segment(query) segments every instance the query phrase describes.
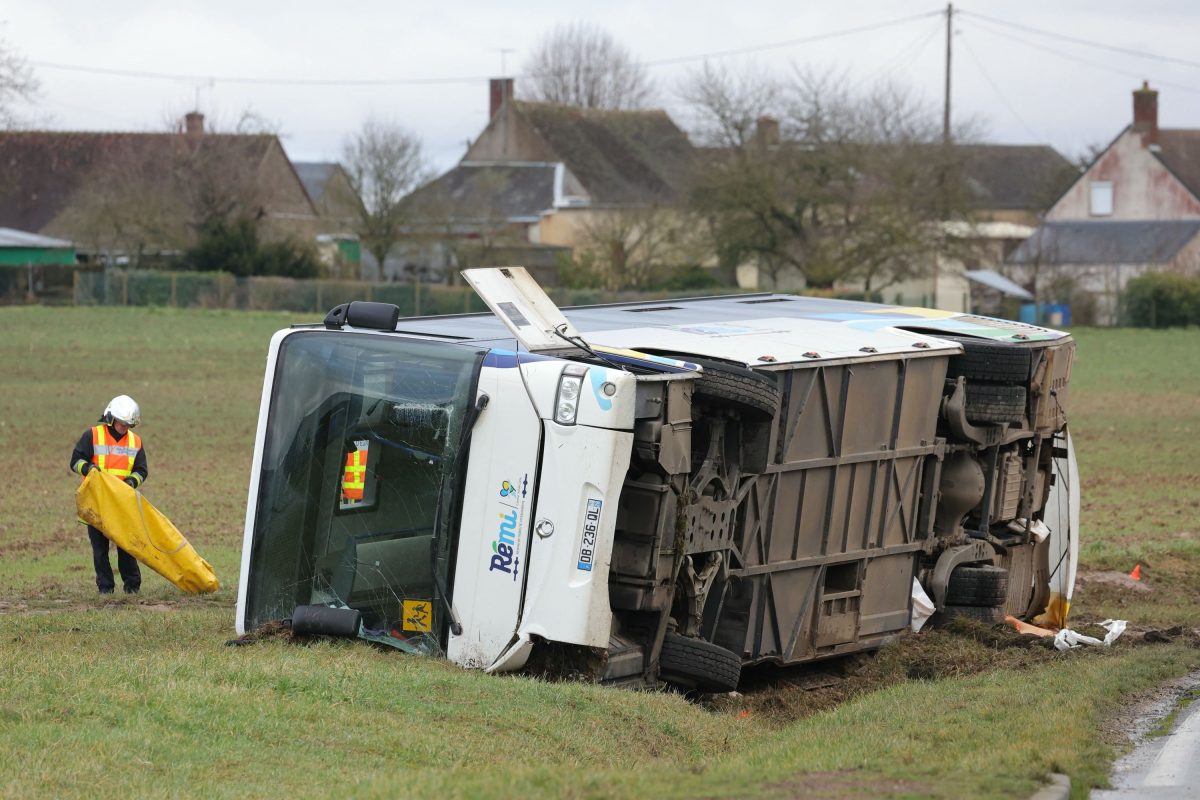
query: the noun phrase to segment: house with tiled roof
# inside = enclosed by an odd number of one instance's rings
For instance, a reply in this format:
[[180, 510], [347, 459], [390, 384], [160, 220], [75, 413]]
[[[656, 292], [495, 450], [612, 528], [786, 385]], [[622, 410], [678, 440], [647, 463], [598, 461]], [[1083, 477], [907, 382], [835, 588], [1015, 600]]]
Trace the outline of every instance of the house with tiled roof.
[[1158, 124], [1158, 93], [1146, 84], [1133, 92], [1133, 120], [1048, 209], [1044, 223], [1009, 257], [1008, 274], [1033, 289], [1041, 302], [1071, 302], [1075, 321], [1114, 325], [1121, 320], [1121, 298], [1125, 285], [1132, 278], [1150, 271], [1173, 271], [1195, 275], [1200, 269], [1200, 129], [1161, 129]]
[[240, 213], [258, 221], [260, 234], [267, 240], [287, 237], [310, 242], [321, 228], [321, 216], [275, 134], [224, 134], [205, 131], [203, 114], [192, 112], [177, 132], [159, 133], [27, 131], [0, 131], [0, 225], [73, 241], [82, 255], [125, 263], [146, 256], [176, 253], [191, 243], [198, 221], [209, 214]]
[[1072, 163], [1050, 145], [956, 144], [955, 148], [959, 155], [969, 211], [980, 222], [1000, 222], [1036, 226], [1049, 207], [1078, 176], [1079, 172]]
[[[554, 267], [562, 253], [597, 244], [609, 228], [615, 233], [624, 215], [637, 214], [643, 219], [659, 210], [675, 208], [683, 202], [687, 173], [694, 150], [686, 135], [663, 110], [621, 111], [586, 109], [514, 100], [512, 79], [493, 79], [490, 85], [489, 122], [457, 165], [409, 197], [413, 225], [426, 233], [443, 232], [442, 242], [477, 243], [476, 249], [489, 250], [488, 239], [512, 249], [548, 284], [555, 284]], [[446, 270], [468, 265], [458, 262], [443, 264]], [[620, 247], [615, 238], [609, 248]]]
[[[891, 285], [881, 292], [884, 302], [961, 311], [978, 310], [982, 304], [988, 312], [999, 313], [999, 294], [1025, 298], [1028, 293], [1004, 279], [1000, 272], [1007, 258], [1034, 232], [1046, 210], [1078, 176], [1078, 171], [1064, 156], [1048, 145], [1015, 145], [980, 143], [953, 143], [949, 163], [961, 182], [961, 209], [966, 219], [943, 222], [946, 234], [964, 245], [954, 248], [960, 255], [938, 257], [936, 265], [923, 275]], [[942, 145], [927, 145], [932, 149]]]
[[365, 214], [364, 205], [344, 167], [337, 162], [293, 162], [293, 166], [308, 196], [318, 213], [317, 232], [317, 253], [322, 264], [323, 276], [356, 279], [361, 278], [362, 245], [357, 231]]
[[362, 211], [363, 205], [344, 167], [337, 162], [304, 162], [294, 161], [293, 166], [312, 203], [316, 208], [321, 220], [319, 226], [323, 232], [336, 232], [340, 230], [353, 230]]

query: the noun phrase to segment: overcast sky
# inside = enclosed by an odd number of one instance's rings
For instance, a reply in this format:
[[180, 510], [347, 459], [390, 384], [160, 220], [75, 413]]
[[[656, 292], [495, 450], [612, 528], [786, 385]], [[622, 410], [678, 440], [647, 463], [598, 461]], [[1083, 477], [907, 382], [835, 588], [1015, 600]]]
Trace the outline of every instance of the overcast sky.
[[[794, 64], [843, 71], [860, 86], [885, 76], [904, 82], [940, 108], [944, 82], [945, 4], [912, 0], [762, 0], [650, 0], [481, 2], [472, 0], [433, 3], [368, 0], [337, 4], [307, 0], [129, 0], [107, 3], [77, 0], [0, 0], [0, 38], [32, 64], [43, 90], [34, 112], [43, 128], [71, 130], [157, 130], [192, 107], [229, 124], [249, 108], [277, 126], [293, 160], [337, 160], [345, 138], [371, 115], [393, 119], [417, 133], [437, 168], [449, 168], [487, 122], [487, 77], [517, 74], [538, 39], [557, 24], [581, 20], [603, 27], [645, 63], [659, 90], [659, 103], [685, 128], [688, 119], [673, 87], [708, 54], [712, 61], [737, 66], [749, 60], [781, 75]], [[1126, 0], [959, 0], [956, 17], [952, 79], [954, 114], [982, 119], [985, 140], [1000, 143], [1048, 143], [1069, 157], [1112, 139], [1131, 118], [1130, 92], [1145, 79], [1158, 90], [1162, 126], [1200, 128], [1200, 3], [1188, 0], [1131, 3]], [[200, 77], [135, 77], [63, 67]], [[874, 25], [874, 30], [831, 36], [840, 32]], [[392, 81], [389, 85], [348, 85], [366, 81]], [[347, 85], [312, 85], [312, 81], [342, 81]]]

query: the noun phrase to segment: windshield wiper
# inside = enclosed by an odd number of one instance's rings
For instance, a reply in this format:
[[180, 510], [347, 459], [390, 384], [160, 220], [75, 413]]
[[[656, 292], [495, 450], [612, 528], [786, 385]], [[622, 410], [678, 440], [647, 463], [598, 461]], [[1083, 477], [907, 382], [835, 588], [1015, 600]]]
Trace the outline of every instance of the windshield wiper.
[[450, 630], [456, 636], [461, 635], [463, 630], [461, 621], [454, 607], [448, 592], [437, 568], [437, 560], [446, 482], [449, 477], [456, 474], [462, 462], [475, 424], [490, 401], [488, 394], [481, 394], [465, 416], [454, 460], [448, 467], [442, 470], [430, 544], [431, 574], [436, 588], [450, 618]]

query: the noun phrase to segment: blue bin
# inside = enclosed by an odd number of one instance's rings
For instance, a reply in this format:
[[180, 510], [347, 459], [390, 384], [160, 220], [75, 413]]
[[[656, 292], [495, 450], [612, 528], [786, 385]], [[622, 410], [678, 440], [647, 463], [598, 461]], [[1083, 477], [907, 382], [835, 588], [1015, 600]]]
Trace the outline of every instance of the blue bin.
[[1018, 321], [1028, 324], [1041, 325], [1053, 328], [1060, 327], [1069, 327], [1071, 323], [1070, 305], [1060, 303], [1044, 303], [1040, 304], [1026, 303], [1021, 305], [1019, 310]]

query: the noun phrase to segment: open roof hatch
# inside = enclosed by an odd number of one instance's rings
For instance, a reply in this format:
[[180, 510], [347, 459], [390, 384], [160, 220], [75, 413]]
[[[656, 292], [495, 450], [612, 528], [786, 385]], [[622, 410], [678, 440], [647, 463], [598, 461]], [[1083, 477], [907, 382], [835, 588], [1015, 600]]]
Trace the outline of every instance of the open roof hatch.
[[465, 269], [461, 274], [494, 313], [529, 351], [542, 353], [578, 350], [579, 333], [523, 266]]

